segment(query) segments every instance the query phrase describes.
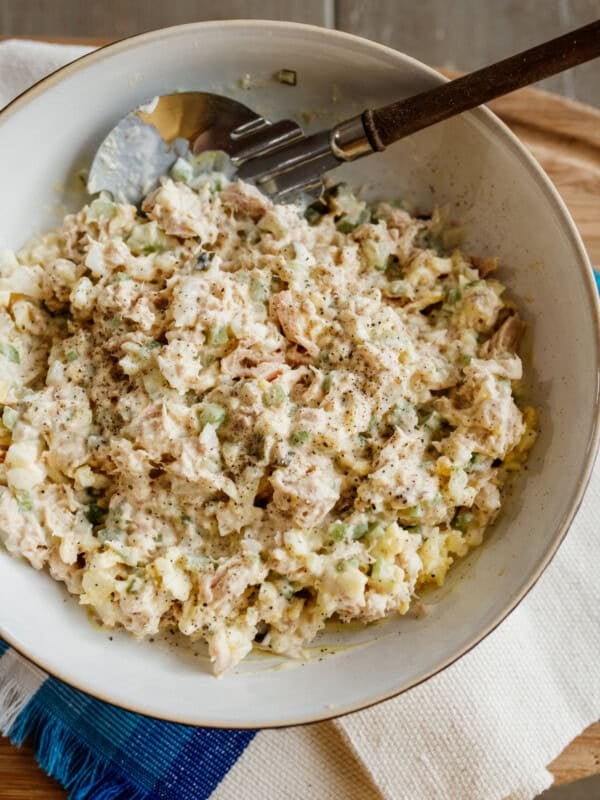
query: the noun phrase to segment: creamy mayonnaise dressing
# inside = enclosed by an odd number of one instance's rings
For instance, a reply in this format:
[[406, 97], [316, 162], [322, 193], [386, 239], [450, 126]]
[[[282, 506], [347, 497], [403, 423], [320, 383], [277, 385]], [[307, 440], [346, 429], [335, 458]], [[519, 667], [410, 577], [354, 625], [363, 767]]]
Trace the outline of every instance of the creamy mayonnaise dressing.
[[186, 635], [207, 640], [217, 674], [235, 665], [255, 646], [297, 657], [330, 617], [367, 622], [407, 610], [423, 584], [442, 584], [451, 562], [479, 543], [498, 510], [507, 469], [519, 468], [535, 435], [535, 412], [518, 408], [513, 395], [523, 371], [516, 350], [522, 326], [500, 283], [488, 276], [495, 262], [469, 258], [453, 247], [456, 231], [444, 229], [438, 217], [418, 219], [386, 202], [371, 208], [340, 186], [314, 206], [276, 205], [252, 187], [217, 174], [198, 176], [186, 162], [177, 162], [172, 175], [144, 200], [143, 213], [101, 197], [16, 255], [5, 251], [0, 260], [0, 538], [8, 551], [58, 579], [107, 626], [122, 626], [140, 638], [174, 626]]

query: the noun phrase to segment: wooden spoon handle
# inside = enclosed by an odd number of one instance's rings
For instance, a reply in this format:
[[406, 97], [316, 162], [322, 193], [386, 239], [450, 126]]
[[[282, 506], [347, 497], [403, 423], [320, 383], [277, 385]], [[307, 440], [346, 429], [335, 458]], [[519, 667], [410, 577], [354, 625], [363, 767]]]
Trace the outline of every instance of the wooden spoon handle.
[[435, 88], [378, 109], [365, 111], [362, 117], [363, 125], [372, 148], [379, 151], [395, 141], [424, 128], [487, 102], [495, 98], [600, 56], [600, 20], [592, 23], [530, 49]]

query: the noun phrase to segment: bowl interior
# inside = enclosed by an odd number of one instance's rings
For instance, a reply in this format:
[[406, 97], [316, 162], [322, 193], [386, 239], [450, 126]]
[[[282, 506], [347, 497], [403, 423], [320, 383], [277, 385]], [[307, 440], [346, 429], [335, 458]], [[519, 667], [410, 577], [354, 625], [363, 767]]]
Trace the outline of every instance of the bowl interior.
[[[293, 666], [270, 658], [251, 658], [233, 674], [216, 681], [201, 651], [133, 641], [129, 636], [100, 631], [53, 580], [0, 553], [0, 633], [39, 664], [72, 684], [107, 700], [155, 716], [196, 724], [251, 727], [304, 722], [359, 708], [415, 684], [456, 658], [496, 625], [533, 582], [557, 546], [583, 490], [596, 438], [598, 340], [596, 305], [588, 266], [579, 240], [553, 190], [507, 131], [489, 112], [477, 111], [434, 127], [339, 172], [374, 198], [404, 198], [425, 210], [444, 203], [466, 228], [468, 249], [481, 255], [499, 255], [503, 266], [499, 276], [517, 298], [531, 332], [528, 358], [534, 404], [541, 410], [541, 433], [528, 465], [484, 546], [455, 567], [447, 586], [427, 598], [428, 614], [423, 618], [405, 617], [367, 628], [330, 629], [324, 638], [330, 655], [315, 649], [307, 662]], [[433, 86], [440, 78], [417, 62], [380, 46], [335, 32], [291, 24], [234, 22], [191, 25], [145, 35], [94, 54], [35, 90], [0, 117], [0, 157], [5, 204], [0, 221], [0, 246], [16, 247], [61, 218], [65, 210], [81, 204], [84, 196], [77, 175], [108, 130], [132, 107], [174, 89], [201, 89], [230, 95], [272, 118], [309, 113], [314, 130], [375, 105]], [[298, 86], [291, 87], [272, 80], [281, 67], [297, 70]], [[248, 72], [252, 88], [240, 89], [239, 78]]]

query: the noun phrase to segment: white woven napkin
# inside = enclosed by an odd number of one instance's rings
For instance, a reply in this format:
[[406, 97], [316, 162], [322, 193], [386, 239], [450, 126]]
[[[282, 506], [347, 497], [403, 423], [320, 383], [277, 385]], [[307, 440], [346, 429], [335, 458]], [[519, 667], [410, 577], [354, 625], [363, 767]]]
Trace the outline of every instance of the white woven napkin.
[[62, 45], [54, 45], [46, 43], [22, 40], [8, 40], [0, 44], [0, 108], [41, 78], [69, 62], [88, 52], [91, 48], [78, 46]]
[[[333, 722], [282, 731], [261, 731], [211, 796], [211, 800], [264, 800], [305, 800], [309, 795], [325, 800], [377, 800], [529, 800], [551, 784], [552, 778], [546, 767], [577, 734], [600, 717], [600, 581], [600, 537], [596, 534], [600, 503], [600, 467], [597, 467], [582, 507], [564, 545], [535, 588], [503, 625], [464, 658], [441, 674], [396, 699]], [[43, 75], [85, 52], [86, 48], [19, 41], [0, 43], [0, 107]]]

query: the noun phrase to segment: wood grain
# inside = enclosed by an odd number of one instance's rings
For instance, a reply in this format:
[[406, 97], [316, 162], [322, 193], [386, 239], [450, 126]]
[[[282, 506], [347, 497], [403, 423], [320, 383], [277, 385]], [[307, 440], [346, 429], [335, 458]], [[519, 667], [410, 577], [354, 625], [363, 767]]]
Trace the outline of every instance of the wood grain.
[[[500, 0], [477, 2], [470, 0], [419, 0], [376, 0], [336, 0], [335, 27], [383, 43], [428, 63], [469, 71], [477, 69], [593, 21], [598, 18], [600, 8], [598, 0]], [[540, 84], [543, 88], [595, 106], [600, 105], [600, 71], [597, 60], [548, 79]]]
[[[491, 102], [490, 106], [525, 144], [540, 163], [560, 193], [576, 222], [592, 261], [596, 265], [600, 265], [600, 111], [547, 92], [531, 89], [524, 89]], [[450, 77], [459, 73], [448, 70], [441, 70]]]
[[11, 745], [6, 739], [0, 738], [0, 799], [5, 800], [65, 800], [67, 794], [56, 781], [46, 775], [35, 762], [32, 749], [26, 745], [19, 749]]
[[37, 41], [56, 44], [76, 45], [94, 47], [101, 47], [119, 40], [112, 38], [103, 37], [65, 36], [57, 36], [50, 39], [46, 36], [30, 35], [0, 35], [0, 42], [12, 39], [31, 41]]
[[548, 767], [554, 776], [556, 784], [566, 784], [582, 778], [600, 773], [600, 722], [591, 726], [573, 741]]
[[[19, 749], [15, 748], [5, 739], [0, 739], [0, 797], [4, 800], [66, 800], [66, 792], [52, 779], [45, 775], [36, 763], [31, 748], [27, 745]], [[600, 721], [589, 728], [572, 742], [549, 767], [555, 779], [556, 785], [565, 784], [600, 772]]]
[[[491, 106], [516, 133], [538, 159], [562, 195], [580, 230], [593, 262], [600, 265], [600, 113], [596, 110], [538, 90], [525, 89], [493, 102]], [[31, 751], [26, 747], [19, 751], [0, 738], [0, 799], [5, 800], [63, 800], [67, 795], [56, 783], [43, 774], [34, 761]], [[589, 728], [568, 746], [565, 750], [549, 767], [558, 784], [570, 782], [600, 772], [600, 722]]]
[[322, 25], [328, 25], [327, 3], [322, 0], [235, 0], [168, 0], [103, 0], [99, 2], [87, 2], [80, 0], [52, 0], [51, 4], [46, 0], [0, 0], [0, 32], [4, 35], [42, 36], [54, 39], [61, 36], [80, 37], [105, 37], [118, 38], [158, 28], [204, 20], [245, 19], [255, 18], [266, 19], [280, 19]]

